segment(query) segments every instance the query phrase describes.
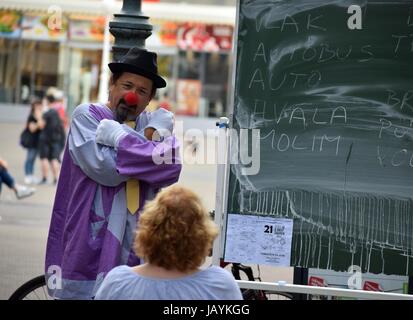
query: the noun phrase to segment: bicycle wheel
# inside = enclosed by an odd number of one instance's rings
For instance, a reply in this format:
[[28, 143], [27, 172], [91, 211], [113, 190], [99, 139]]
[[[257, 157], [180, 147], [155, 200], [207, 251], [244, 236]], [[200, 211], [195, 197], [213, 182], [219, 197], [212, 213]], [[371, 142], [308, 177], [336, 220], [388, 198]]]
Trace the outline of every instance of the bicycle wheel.
[[47, 289], [45, 277], [46, 276], [42, 275], [34, 278], [25, 283], [21, 286], [10, 296], [9, 300], [53, 300], [47, 293]]
[[265, 293], [267, 300], [294, 300], [293, 294], [284, 292], [273, 292], [265, 291]]
[[263, 290], [247, 289], [241, 289], [242, 295], [244, 300], [268, 300], [268, 298]]

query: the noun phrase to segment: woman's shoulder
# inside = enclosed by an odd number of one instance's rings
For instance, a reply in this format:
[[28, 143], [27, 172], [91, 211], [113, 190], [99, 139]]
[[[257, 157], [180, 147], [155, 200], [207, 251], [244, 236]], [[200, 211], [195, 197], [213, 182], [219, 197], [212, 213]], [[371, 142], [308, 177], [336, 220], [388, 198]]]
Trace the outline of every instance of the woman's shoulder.
[[213, 265], [204, 269], [203, 268], [201, 272], [199, 272], [199, 277], [203, 278], [216, 279], [230, 281], [235, 281], [235, 280], [232, 274], [227, 270], [218, 266]]
[[218, 266], [210, 266], [200, 272], [200, 281], [202, 286], [207, 290], [209, 299], [223, 299], [230, 300], [237, 299], [242, 299], [242, 294], [241, 296], [240, 290], [232, 274], [227, 270]]
[[231, 275], [231, 273], [227, 270], [221, 267], [215, 265], [211, 265], [204, 269], [203, 268], [203, 272], [214, 274]]
[[130, 271], [130, 267], [122, 265], [114, 268], [108, 272], [103, 281], [100, 285], [96, 293], [95, 299], [99, 300], [126, 299], [128, 296], [131, 290], [130, 288], [131, 280], [130, 276], [134, 274]]
[[121, 284], [126, 285], [130, 283], [135, 279], [137, 278], [135, 273], [132, 271], [131, 267], [125, 265], [121, 265], [114, 268], [109, 271], [106, 275], [104, 279], [105, 284], [115, 285], [119, 285]]
[[131, 268], [132, 267], [130, 267], [126, 265], [121, 265], [114, 268], [109, 271], [106, 277], [116, 277], [120, 274], [125, 275], [129, 275], [129, 274], [133, 275]]

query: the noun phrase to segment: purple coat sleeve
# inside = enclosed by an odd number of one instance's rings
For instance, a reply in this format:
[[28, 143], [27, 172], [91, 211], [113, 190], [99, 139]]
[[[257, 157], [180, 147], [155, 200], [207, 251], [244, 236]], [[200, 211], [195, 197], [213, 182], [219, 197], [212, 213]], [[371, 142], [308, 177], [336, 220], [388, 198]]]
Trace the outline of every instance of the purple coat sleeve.
[[84, 173], [90, 178], [101, 185], [108, 186], [117, 186], [123, 182], [127, 181], [127, 177], [122, 177], [117, 170], [115, 160], [116, 153], [114, 149], [100, 145], [95, 142], [96, 136], [96, 129], [101, 119], [99, 115], [93, 114], [93, 111], [107, 111], [102, 108], [97, 108], [88, 104], [77, 106], [73, 114], [70, 129], [68, 136], [68, 146], [71, 157], [75, 165], [79, 166]]
[[179, 143], [175, 136], [171, 136], [167, 138], [162, 142], [148, 141], [134, 135], [128, 134], [119, 141], [117, 152], [116, 166], [119, 174], [144, 181], [156, 187], [160, 187], [172, 184], [178, 181], [181, 168], [181, 162], [179, 156]]

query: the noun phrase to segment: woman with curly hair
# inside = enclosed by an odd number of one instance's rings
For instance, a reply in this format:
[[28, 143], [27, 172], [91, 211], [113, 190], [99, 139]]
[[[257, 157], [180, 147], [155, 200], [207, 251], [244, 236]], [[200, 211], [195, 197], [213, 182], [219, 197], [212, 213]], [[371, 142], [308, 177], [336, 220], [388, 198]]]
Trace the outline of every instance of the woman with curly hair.
[[104, 299], [171, 300], [241, 300], [242, 296], [239, 287], [230, 272], [217, 266], [211, 266], [204, 269], [200, 268], [211, 249], [213, 241], [218, 233], [218, 229], [203, 206], [197, 195], [188, 189], [175, 185], [160, 191], [154, 200], [147, 202], [139, 220], [139, 226], [135, 240], [135, 250], [138, 256], [142, 257], [146, 263], [134, 267], [120, 266], [113, 269], [105, 277], [94, 299]]

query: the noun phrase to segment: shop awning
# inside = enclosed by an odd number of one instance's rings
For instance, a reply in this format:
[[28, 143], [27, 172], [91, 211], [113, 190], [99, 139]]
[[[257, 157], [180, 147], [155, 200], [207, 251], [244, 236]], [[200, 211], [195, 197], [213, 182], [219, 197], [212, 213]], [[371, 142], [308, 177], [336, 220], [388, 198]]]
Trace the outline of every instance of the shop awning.
[[[234, 25], [236, 18], [236, 11], [235, 7], [227, 6], [220, 6], [204, 5], [181, 3], [156, 3], [142, 1], [142, 12], [146, 15], [153, 19], [167, 20], [183, 22], [196, 22], [212, 24], [223, 24]], [[104, 0], [100, 1], [94, 0], [73, 0], [69, 1], [65, 0], [2, 0], [0, 3], [0, 9], [12, 9], [24, 11], [42, 11], [55, 10], [59, 7], [64, 13], [69, 14], [102, 15], [120, 12], [122, 5], [121, 1], [113, 2], [109, 0]]]

